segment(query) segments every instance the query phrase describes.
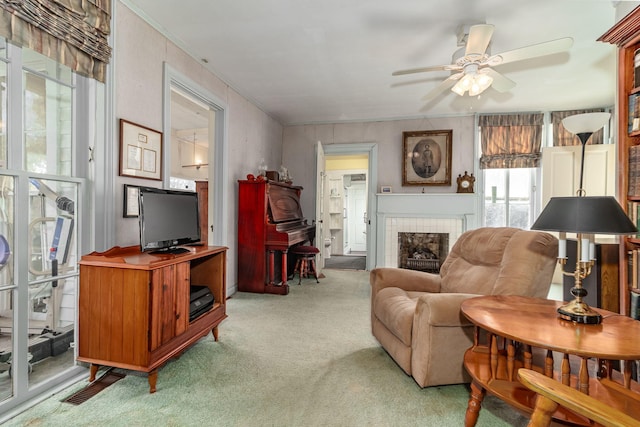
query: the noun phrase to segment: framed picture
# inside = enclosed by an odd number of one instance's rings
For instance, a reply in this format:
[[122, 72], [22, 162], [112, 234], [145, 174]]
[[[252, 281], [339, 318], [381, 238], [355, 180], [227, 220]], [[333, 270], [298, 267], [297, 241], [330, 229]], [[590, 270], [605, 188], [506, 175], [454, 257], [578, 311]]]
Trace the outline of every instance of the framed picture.
[[157, 180], [162, 180], [162, 133], [154, 130], [128, 121], [120, 118], [120, 175], [141, 178]]
[[403, 132], [403, 163], [402, 167], [403, 175], [402, 186], [438, 186], [451, 185], [452, 130], [433, 130], [429, 131], [411, 131]]
[[381, 187], [381, 193], [392, 193], [392, 188], [391, 186], [383, 185]]
[[124, 188], [123, 195], [124, 193], [123, 208], [123, 217], [127, 218], [139, 216], [139, 203], [138, 199], [140, 187], [126, 184], [124, 184]]

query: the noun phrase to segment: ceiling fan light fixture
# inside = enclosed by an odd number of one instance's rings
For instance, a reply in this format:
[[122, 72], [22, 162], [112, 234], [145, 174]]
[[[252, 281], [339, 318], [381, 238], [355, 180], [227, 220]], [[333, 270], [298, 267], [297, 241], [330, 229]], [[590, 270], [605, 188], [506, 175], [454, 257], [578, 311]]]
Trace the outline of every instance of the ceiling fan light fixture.
[[493, 79], [491, 76], [484, 74], [477, 74], [474, 78], [473, 83], [469, 91], [469, 96], [474, 96], [478, 95], [484, 91], [492, 85]]
[[470, 96], [474, 96], [478, 95], [488, 88], [493, 83], [493, 78], [487, 74], [481, 73], [468, 73], [451, 88], [452, 91], [460, 96], [463, 96], [467, 90]]
[[465, 92], [471, 88], [473, 84], [474, 78], [473, 74], [466, 74], [450, 89], [457, 94], [463, 96]]

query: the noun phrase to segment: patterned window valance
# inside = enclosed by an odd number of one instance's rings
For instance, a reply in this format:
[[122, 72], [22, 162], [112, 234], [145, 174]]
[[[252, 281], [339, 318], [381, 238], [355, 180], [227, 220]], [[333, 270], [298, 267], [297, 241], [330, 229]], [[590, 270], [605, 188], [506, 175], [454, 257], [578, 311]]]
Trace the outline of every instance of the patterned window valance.
[[480, 161], [480, 169], [503, 168], [529, 168], [538, 167], [541, 156], [541, 148], [543, 121], [543, 114], [513, 114], [509, 115], [488, 115], [479, 117], [479, 124], [481, 132], [481, 141], [482, 155]]
[[[581, 142], [579, 138], [573, 134], [565, 130], [562, 124], [562, 120], [567, 117], [578, 114], [597, 112], [604, 112], [605, 108], [599, 108], [597, 109], [576, 110], [564, 111], [559, 111], [551, 112], [551, 120], [553, 127], [553, 146], [564, 146], [581, 145]], [[604, 129], [600, 129], [593, 134], [588, 141], [587, 144], [603, 144]]]
[[14, 44], [32, 49], [56, 61], [69, 67], [75, 72], [105, 82], [106, 68], [112, 52], [107, 40], [110, 30], [111, 0], [4, 0], [0, 5], [0, 34]]

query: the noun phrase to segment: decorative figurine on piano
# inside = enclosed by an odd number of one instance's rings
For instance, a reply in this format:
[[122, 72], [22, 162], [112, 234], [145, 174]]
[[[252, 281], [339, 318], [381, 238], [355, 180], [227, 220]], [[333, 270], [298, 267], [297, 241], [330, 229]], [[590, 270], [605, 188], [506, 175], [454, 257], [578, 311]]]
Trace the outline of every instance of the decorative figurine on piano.
[[281, 165], [280, 170], [280, 181], [285, 183], [288, 184], [292, 184], [292, 179], [287, 168], [283, 165]]
[[266, 173], [268, 169], [268, 167], [266, 163], [264, 158], [262, 158], [258, 167], [258, 176], [266, 176]]

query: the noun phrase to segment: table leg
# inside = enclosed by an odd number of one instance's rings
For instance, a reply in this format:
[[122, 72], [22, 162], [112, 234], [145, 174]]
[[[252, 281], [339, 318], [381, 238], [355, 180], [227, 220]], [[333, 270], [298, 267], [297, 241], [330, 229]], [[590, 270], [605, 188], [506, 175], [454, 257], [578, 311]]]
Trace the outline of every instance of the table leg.
[[214, 336], [214, 341], [218, 342], [218, 326], [215, 326], [212, 330], [213, 338]]
[[96, 375], [99, 368], [99, 365], [95, 364], [92, 363], [90, 366], [90, 373], [89, 382], [93, 382], [96, 379]]
[[150, 393], [154, 393], [156, 392], [156, 388], [158, 373], [158, 369], [155, 369], [148, 373], [148, 381], [150, 388]]
[[508, 340], [507, 353], [507, 372], [509, 381], [513, 381], [515, 374], [515, 342], [512, 340]]
[[538, 395], [532, 415], [530, 420], [529, 425], [534, 426], [549, 426], [552, 420], [552, 415], [557, 409], [559, 405], [552, 400], [542, 395]]
[[565, 353], [563, 356], [563, 359], [561, 365], [561, 380], [562, 384], [566, 385], [570, 385], [570, 377], [571, 373], [570, 366], [569, 355]]
[[587, 360], [588, 358], [584, 357], [581, 359], [580, 366], [578, 376], [578, 383], [577, 388], [585, 394], [589, 395], [589, 377]]
[[491, 378], [493, 379], [497, 378], [498, 357], [498, 353], [497, 336], [493, 334], [490, 334], [490, 358]]
[[628, 389], [630, 388], [631, 384], [631, 367], [632, 369], [631, 361], [625, 360], [626, 361], [621, 361], [623, 373], [623, 379], [624, 387]]
[[523, 353], [525, 354], [523, 355], [524, 361], [524, 367], [527, 369], [532, 369], [532, 350], [530, 345], [526, 344], [525, 343]]
[[548, 350], [547, 351], [544, 363], [544, 373], [546, 377], [552, 378], [553, 376], [553, 370], [554, 366], [553, 355], [552, 351]]
[[476, 425], [481, 407], [486, 391], [479, 385], [474, 381], [472, 381], [469, 401], [465, 416], [465, 427], [473, 427]]

